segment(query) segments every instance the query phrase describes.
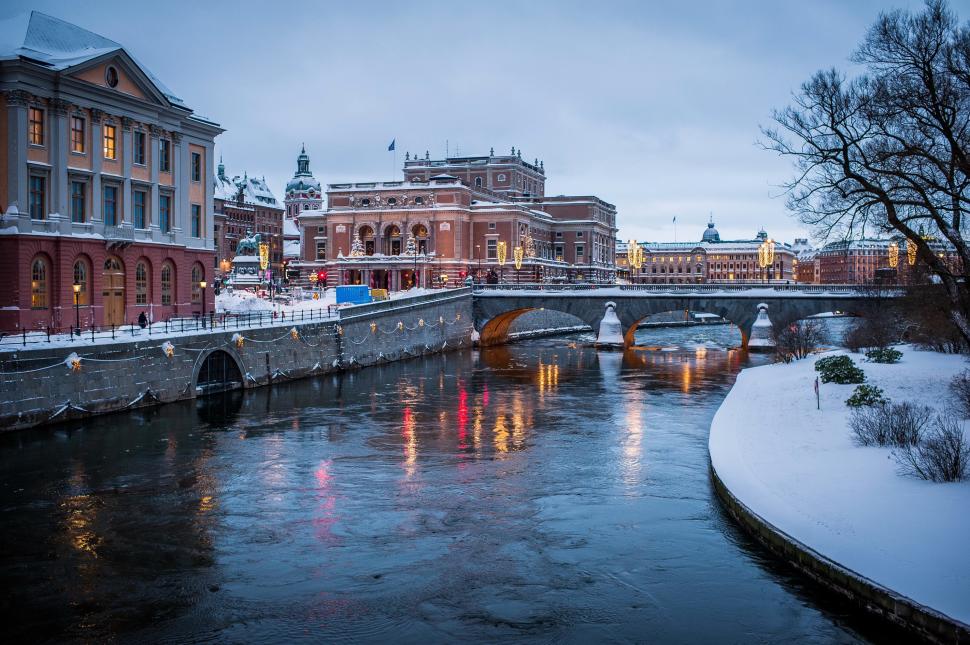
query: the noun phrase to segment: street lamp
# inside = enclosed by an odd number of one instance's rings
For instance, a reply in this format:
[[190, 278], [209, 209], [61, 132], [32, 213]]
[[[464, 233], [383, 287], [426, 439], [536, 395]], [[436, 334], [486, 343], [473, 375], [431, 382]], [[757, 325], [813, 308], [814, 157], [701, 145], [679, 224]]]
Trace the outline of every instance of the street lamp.
[[72, 286], [74, 295], [76, 315], [76, 322], [75, 331], [76, 335], [80, 336], [81, 332], [80, 328], [79, 313], [79, 296], [81, 289], [81, 284], [75, 281]]
[[201, 288], [202, 310], [202, 327], [205, 328], [206, 326], [206, 299], [205, 290], [207, 286], [207, 282], [203, 280], [199, 282], [200, 290]]

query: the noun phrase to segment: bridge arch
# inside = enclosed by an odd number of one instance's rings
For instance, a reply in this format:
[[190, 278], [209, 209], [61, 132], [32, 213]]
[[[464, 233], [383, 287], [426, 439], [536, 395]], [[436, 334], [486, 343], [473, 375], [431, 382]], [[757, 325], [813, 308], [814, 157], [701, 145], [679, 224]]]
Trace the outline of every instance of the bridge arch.
[[507, 343], [513, 323], [526, 313], [539, 311], [552, 311], [572, 317], [578, 321], [591, 327], [595, 333], [598, 327], [598, 321], [595, 327], [587, 320], [579, 317], [574, 313], [557, 308], [537, 307], [520, 307], [501, 312], [476, 325], [479, 329], [479, 345], [484, 346], [492, 346]]

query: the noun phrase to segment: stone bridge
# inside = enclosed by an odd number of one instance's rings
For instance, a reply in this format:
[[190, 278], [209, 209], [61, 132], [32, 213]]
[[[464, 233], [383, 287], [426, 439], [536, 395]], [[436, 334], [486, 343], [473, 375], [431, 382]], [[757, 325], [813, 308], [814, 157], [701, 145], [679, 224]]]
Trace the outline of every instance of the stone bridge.
[[626, 285], [620, 286], [568, 285], [483, 285], [475, 289], [473, 307], [475, 327], [479, 333], [482, 346], [506, 343], [510, 325], [517, 317], [530, 310], [545, 309], [558, 311], [573, 315], [588, 324], [596, 334], [607, 310], [607, 303], [615, 303], [626, 346], [631, 345], [637, 325], [651, 315], [674, 311], [684, 311], [715, 314], [735, 324], [741, 330], [742, 344], [746, 345], [761, 302], [768, 306], [768, 315], [775, 320], [797, 320], [821, 313], [839, 311], [852, 314], [867, 300], [898, 295], [884, 292], [878, 294], [858, 286], [826, 285]]

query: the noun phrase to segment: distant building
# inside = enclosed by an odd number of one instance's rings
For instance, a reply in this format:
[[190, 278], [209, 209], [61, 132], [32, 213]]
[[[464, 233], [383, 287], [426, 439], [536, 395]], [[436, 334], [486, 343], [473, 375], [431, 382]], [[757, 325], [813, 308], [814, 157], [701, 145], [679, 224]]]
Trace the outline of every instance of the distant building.
[[[897, 284], [902, 285], [923, 284], [930, 280], [929, 273], [925, 263], [910, 255], [908, 251], [909, 246], [906, 240], [901, 238], [887, 239], [865, 239], [831, 242], [815, 252], [814, 260], [817, 266], [815, 282], [823, 284]], [[947, 243], [930, 240], [930, 246], [941, 259], [955, 271], [959, 271], [959, 260], [954, 248]]]
[[[298, 215], [302, 212], [308, 210], [319, 210], [323, 208], [324, 195], [320, 183], [312, 174], [310, 170], [310, 159], [303, 146], [297, 160], [297, 169], [293, 177], [286, 185], [284, 197], [285, 215], [283, 225], [283, 253], [284, 263], [298, 262], [302, 256], [301, 238]], [[298, 278], [299, 270], [290, 270], [290, 276]]]
[[155, 320], [202, 311], [204, 296], [212, 309], [212, 290], [204, 291], [199, 283], [212, 279], [214, 260], [213, 192], [210, 181], [215, 137], [223, 131], [217, 124], [198, 115], [117, 42], [37, 11], [5, 22], [4, 43], [15, 41], [12, 48], [0, 51], [0, 113], [3, 117], [0, 165], [5, 173], [0, 185], [0, 262], [4, 277], [0, 291], [0, 330], [73, 326], [79, 316], [82, 325], [108, 326], [133, 323], [143, 311]]
[[[304, 256], [298, 265], [302, 274], [326, 272], [329, 284], [365, 284], [378, 288], [398, 289], [439, 285], [446, 279], [452, 284], [470, 273], [483, 276], [492, 270], [506, 281], [538, 281], [547, 280], [611, 282], [615, 275], [615, 206], [593, 196], [544, 196], [545, 168], [541, 162], [529, 163], [514, 154], [448, 158], [440, 160], [405, 158], [404, 181], [329, 184], [326, 209], [302, 211], [299, 217]], [[515, 270], [515, 247], [523, 248], [522, 269]]]
[[697, 284], [715, 282], [735, 283], [768, 281], [775, 282], [794, 282], [795, 255], [790, 245], [777, 242], [773, 242], [774, 254], [771, 265], [763, 268], [759, 264], [759, 250], [768, 239], [766, 231], [759, 231], [754, 239], [744, 240], [722, 240], [712, 219], [708, 224], [699, 242], [639, 242], [644, 251], [644, 260], [639, 272], [630, 267], [625, 256], [617, 264], [627, 265], [632, 282], [651, 284]]
[[213, 180], [214, 207], [217, 224], [217, 241], [220, 275], [226, 274], [229, 270], [232, 259], [236, 254], [236, 244], [250, 232], [261, 234], [262, 241], [268, 245], [271, 276], [274, 280], [283, 276], [283, 240], [284, 208], [269, 188], [264, 178], [249, 177], [248, 173], [231, 177], [226, 174], [224, 164], [220, 161], [217, 172]]

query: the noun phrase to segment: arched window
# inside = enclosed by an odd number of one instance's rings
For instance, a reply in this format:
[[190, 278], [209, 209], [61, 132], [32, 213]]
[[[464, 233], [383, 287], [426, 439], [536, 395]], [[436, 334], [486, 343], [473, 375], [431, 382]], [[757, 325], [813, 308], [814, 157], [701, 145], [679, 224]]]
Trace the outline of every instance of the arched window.
[[31, 279], [31, 307], [34, 309], [47, 309], [49, 300], [48, 295], [48, 268], [47, 261], [41, 257], [36, 257], [32, 264]]
[[135, 278], [135, 301], [136, 305], [144, 305], [149, 303], [149, 289], [150, 279], [148, 267], [145, 261], [141, 261], [136, 265]]
[[191, 277], [192, 283], [192, 304], [201, 304], [202, 300], [202, 296], [200, 283], [204, 278], [204, 268], [198, 263], [192, 267]]
[[475, 180], [475, 187], [477, 188], [481, 188], [483, 184], [482, 182], [482, 178], [480, 177], [476, 177]]
[[163, 264], [161, 271], [161, 305], [171, 305], [173, 301], [174, 281], [174, 269], [171, 263], [167, 261]]
[[78, 305], [90, 305], [90, 299], [89, 277], [90, 273], [89, 266], [86, 260], [80, 258], [74, 263], [73, 272], [73, 278], [74, 284], [78, 284], [80, 288], [76, 295]]

